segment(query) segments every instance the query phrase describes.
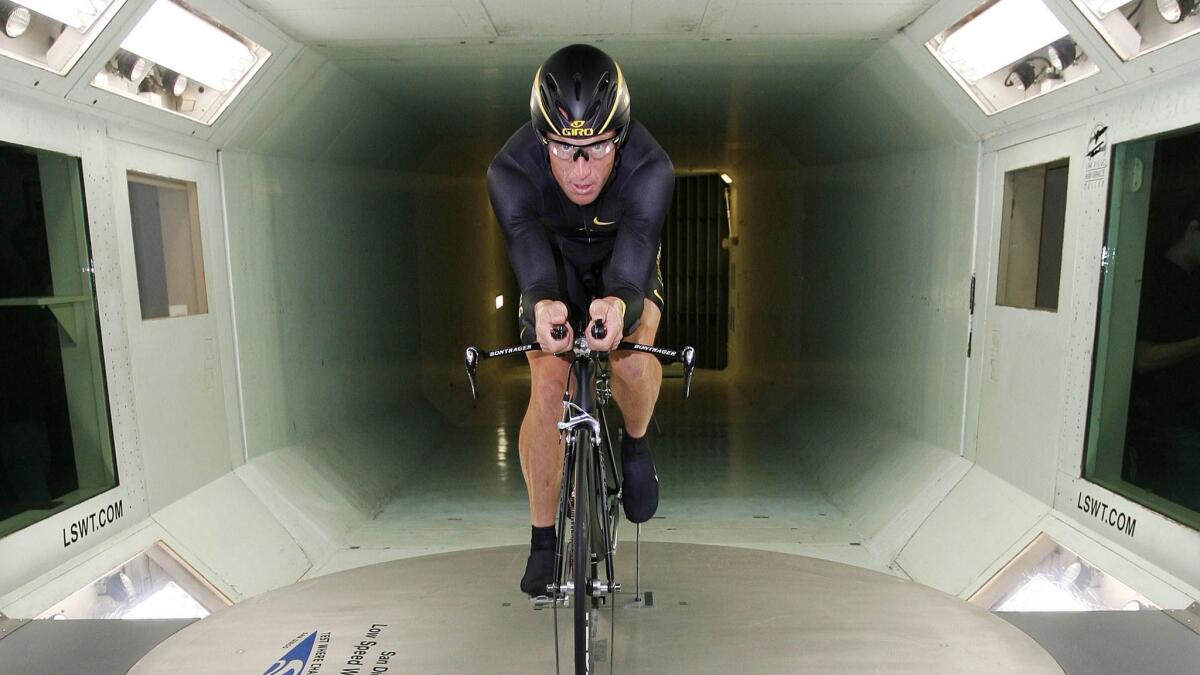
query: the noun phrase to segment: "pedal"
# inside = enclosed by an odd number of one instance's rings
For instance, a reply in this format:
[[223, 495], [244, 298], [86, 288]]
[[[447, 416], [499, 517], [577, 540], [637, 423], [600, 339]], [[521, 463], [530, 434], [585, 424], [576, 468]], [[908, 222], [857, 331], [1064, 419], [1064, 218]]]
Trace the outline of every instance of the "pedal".
[[546, 595], [541, 595], [531, 598], [531, 602], [533, 610], [538, 611], [549, 608], [553, 608], [557, 600], [558, 607], [568, 607], [567, 597], [561, 595], [556, 599]]
[[603, 582], [598, 579], [592, 579], [592, 597], [603, 597], [611, 594], [615, 594], [621, 592], [621, 585], [618, 583]]

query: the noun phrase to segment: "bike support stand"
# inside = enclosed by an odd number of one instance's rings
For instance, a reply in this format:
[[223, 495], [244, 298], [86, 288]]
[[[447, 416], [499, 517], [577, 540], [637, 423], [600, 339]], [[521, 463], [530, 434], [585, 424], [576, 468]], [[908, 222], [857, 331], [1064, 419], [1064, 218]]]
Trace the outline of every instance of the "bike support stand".
[[633, 598], [624, 605], [624, 609], [644, 609], [653, 607], [653, 591], [648, 591], [643, 595], [640, 584], [640, 545], [641, 525], [639, 522], [636, 526], [635, 563], [635, 593]]

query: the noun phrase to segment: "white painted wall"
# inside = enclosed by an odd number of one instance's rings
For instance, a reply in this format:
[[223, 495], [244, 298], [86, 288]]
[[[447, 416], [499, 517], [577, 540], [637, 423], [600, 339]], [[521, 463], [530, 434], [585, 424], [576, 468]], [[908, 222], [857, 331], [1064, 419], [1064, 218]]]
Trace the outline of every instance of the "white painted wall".
[[[1054, 132], [1070, 133], [1073, 170], [1081, 166], [1087, 134], [1096, 123], [1110, 124], [1110, 143], [1200, 122], [1200, 77], [1179, 71], [1152, 84], [1118, 84], [1100, 97], [1094, 90], [1064, 99], [1071, 111], [1044, 119], [1027, 117], [975, 144], [969, 126], [996, 128], [995, 119], [984, 123], [947, 101], [964, 94], [938, 72], [913, 35], [901, 35], [841, 82], [819, 107], [815, 164], [806, 168], [803, 326], [805, 383], [819, 400], [839, 403], [841, 410], [798, 419], [791, 426], [793, 436], [833, 502], [861, 526], [874, 553], [914, 579], [966, 598], [1043, 530], [1164, 606], [1185, 606], [1195, 598], [1199, 534], [1079, 479], [1089, 385], [1106, 186], [1085, 195], [1077, 182], [1067, 229], [1076, 228], [1064, 262], [1064, 303], [1056, 350], [1039, 357], [1019, 348], [1002, 356], [1009, 368], [1025, 357], [1061, 360], [1066, 364], [1061, 382], [1041, 382], [1036, 361], [1014, 370], [1005, 401], [1024, 396], [1061, 409], [1037, 444], [1012, 434], [990, 437], [987, 452], [981, 451], [980, 420], [1000, 411], [981, 394], [982, 352], [989, 330], [1028, 333], [1036, 317], [1014, 316], [1003, 330], [991, 311], [994, 248], [993, 193], [1003, 172], [995, 168], [997, 152], [1029, 140], [1035, 148]], [[1138, 518], [1137, 536], [1130, 538], [1080, 512], [1074, 504], [1082, 493], [1098, 497]], [[973, 271], [979, 275], [972, 360], [965, 359], [968, 282]], [[843, 146], [851, 161], [829, 160]]]

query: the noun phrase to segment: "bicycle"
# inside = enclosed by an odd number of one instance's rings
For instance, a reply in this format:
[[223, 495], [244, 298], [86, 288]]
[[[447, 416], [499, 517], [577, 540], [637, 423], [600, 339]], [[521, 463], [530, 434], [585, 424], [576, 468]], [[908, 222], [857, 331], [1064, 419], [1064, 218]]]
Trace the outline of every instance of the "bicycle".
[[[547, 586], [547, 594], [534, 599], [535, 610], [548, 605], [554, 609], [556, 673], [559, 667], [558, 606], [573, 607], [575, 673], [579, 675], [592, 674], [596, 659], [593, 641], [602, 603], [611, 607], [608, 661], [611, 673], [615, 630], [615, 596], [622, 589], [615, 579], [613, 558], [615, 554], [622, 493], [608, 429], [606, 407], [612, 397], [606, 360], [608, 353], [591, 351], [584, 336], [576, 337], [572, 349], [555, 355], [561, 358], [572, 355], [571, 383], [563, 394], [563, 419], [556, 426], [565, 437], [565, 454], [555, 530], [560, 533], [555, 565], [555, 581]], [[684, 364], [684, 396], [688, 399], [695, 366], [695, 350], [690, 346], [675, 350], [623, 341], [616, 347], [650, 354], [666, 361]], [[539, 343], [481, 352], [473, 346], [466, 349], [465, 363], [473, 398], [478, 400], [477, 368], [482, 360], [541, 350]], [[593, 324], [593, 338], [603, 339], [608, 332], [602, 321]], [[556, 340], [566, 336], [566, 325], [553, 328]], [[570, 522], [570, 537], [562, 536]], [[599, 575], [602, 561], [604, 578]]]

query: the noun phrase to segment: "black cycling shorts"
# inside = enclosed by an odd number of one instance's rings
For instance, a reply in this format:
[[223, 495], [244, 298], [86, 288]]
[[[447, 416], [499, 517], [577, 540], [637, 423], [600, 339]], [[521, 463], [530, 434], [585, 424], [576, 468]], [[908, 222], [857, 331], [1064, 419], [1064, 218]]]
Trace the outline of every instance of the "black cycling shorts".
[[[592, 299], [603, 296], [604, 285], [602, 275], [607, 258], [581, 269], [558, 250], [553, 249], [557, 272], [560, 298], [567, 306], [570, 323], [578, 330], [589, 318], [587, 311]], [[518, 318], [521, 342], [525, 344], [531, 344], [537, 341], [533, 306], [527, 307], [523, 297], [518, 307]], [[655, 304], [665, 316], [665, 290], [659, 263], [661, 256], [660, 250], [651, 279], [647, 287], [646, 300]], [[636, 331], [636, 325], [624, 327], [623, 334], [627, 336]]]

